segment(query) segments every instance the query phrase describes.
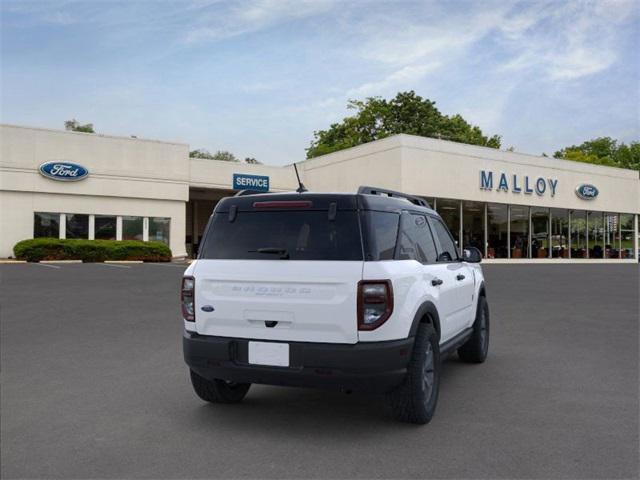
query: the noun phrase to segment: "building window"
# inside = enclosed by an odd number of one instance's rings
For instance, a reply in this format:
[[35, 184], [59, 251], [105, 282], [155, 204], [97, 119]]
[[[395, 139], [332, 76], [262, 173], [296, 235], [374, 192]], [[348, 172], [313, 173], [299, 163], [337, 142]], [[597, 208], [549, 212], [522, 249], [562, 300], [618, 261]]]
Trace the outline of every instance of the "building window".
[[435, 210], [436, 209], [435, 204], [435, 198], [431, 197], [424, 197], [424, 198], [427, 202], [430, 208]]
[[117, 217], [115, 216], [95, 215], [95, 239], [110, 240], [116, 240], [116, 231]]
[[508, 206], [501, 204], [487, 204], [487, 258], [508, 258]]
[[559, 209], [551, 209], [551, 252], [553, 258], [569, 258], [569, 213], [567, 210]]
[[588, 212], [588, 238], [589, 258], [604, 258], [604, 233], [603, 212]]
[[460, 227], [460, 201], [456, 200], [438, 199], [437, 202], [437, 211], [453, 236], [454, 240], [459, 247], [461, 243], [459, 237]]
[[89, 239], [89, 215], [81, 214], [66, 214], [66, 228], [65, 230], [67, 239]]
[[123, 216], [122, 219], [122, 240], [143, 240], [143, 217]]
[[34, 215], [34, 238], [46, 237], [59, 238], [60, 231], [59, 227], [60, 217], [60, 213], [48, 213], [36, 212]]
[[159, 241], [169, 245], [170, 231], [170, 218], [158, 217], [150, 217], [149, 220], [149, 228], [148, 237], [150, 241]]
[[587, 232], [586, 219], [587, 219], [585, 211], [571, 211], [570, 227], [571, 233], [570, 232], [571, 244], [571, 258], [587, 258], [587, 245], [586, 240]]
[[629, 259], [635, 258], [634, 245], [634, 214], [620, 214], [621, 248], [622, 258]]
[[549, 208], [533, 207], [531, 209], [531, 227], [532, 231], [531, 236], [531, 258], [548, 258], [550, 249], [549, 240]]
[[605, 258], [612, 259], [617, 259], [621, 258], [620, 253], [620, 234], [619, 227], [620, 227], [618, 214], [608, 213], [604, 213], [604, 240], [605, 250], [604, 252]]
[[529, 207], [517, 206], [510, 206], [510, 242], [511, 258], [529, 258]]
[[484, 257], [484, 204], [477, 202], [469, 202], [465, 201], [463, 204], [463, 239], [462, 246], [463, 248], [474, 247], [480, 250]]

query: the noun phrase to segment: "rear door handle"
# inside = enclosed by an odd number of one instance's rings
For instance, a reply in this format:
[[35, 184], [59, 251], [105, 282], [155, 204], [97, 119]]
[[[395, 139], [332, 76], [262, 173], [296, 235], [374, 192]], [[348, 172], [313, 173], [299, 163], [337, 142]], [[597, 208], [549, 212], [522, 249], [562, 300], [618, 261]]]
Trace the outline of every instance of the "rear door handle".
[[460, 281], [465, 279], [466, 278], [465, 275], [461, 274], [458, 274], [456, 277], [457, 280]]
[[438, 286], [442, 284], [443, 284], [443, 280], [439, 279], [440, 278], [436, 278], [432, 280], [431, 283], [434, 286]]

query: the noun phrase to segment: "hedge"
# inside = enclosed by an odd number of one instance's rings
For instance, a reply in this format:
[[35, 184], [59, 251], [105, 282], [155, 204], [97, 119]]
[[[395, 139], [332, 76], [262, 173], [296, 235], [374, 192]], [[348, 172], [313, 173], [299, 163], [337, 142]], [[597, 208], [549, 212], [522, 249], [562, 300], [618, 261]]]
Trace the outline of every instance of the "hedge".
[[101, 262], [107, 260], [129, 260], [157, 262], [163, 262], [170, 261], [172, 256], [171, 251], [168, 246], [161, 242], [152, 241], [148, 242], [133, 240], [118, 241], [109, 240], [60, 239], [54, 238], [38, 238], [20, 241], [13, 248], [15, 258], [32, 262], [43, 260], [81, 260], [85, 262]]

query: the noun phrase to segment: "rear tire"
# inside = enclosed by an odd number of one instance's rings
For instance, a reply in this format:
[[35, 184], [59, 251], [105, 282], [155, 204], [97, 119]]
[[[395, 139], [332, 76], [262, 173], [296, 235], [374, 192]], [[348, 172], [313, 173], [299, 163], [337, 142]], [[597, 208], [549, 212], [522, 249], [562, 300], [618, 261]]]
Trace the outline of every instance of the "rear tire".
[[431, 419], [435, 411], [439, 392], [440, 368], [439, 341], [436, 332], [431, 325], [426, 323], [419, 326], [415, 340], [412, 355], [404, 382], [394, 390], [388, 394], [388, 399], [395, 417], [400, 421], [417, 424], [427, 424]]
[[251, 385], [250, 383], [236, 383], [228, 382], [219, 379], [207, 380], [191, 370], [190, 375], [192, 385], [195, 392], [202, 400], [213, 403], [223, 403], [228, 404], [241, 402], [247, 393]]
[[457, 351], [461, 360], [468, 363], [483, 363], [486, 359], [488, 353], [489, 341], [489, 308], [485, 296], [480, 296], [478, 300], [478, 304], [475, 321], [473, 327], [473, 332], [471, 336]]

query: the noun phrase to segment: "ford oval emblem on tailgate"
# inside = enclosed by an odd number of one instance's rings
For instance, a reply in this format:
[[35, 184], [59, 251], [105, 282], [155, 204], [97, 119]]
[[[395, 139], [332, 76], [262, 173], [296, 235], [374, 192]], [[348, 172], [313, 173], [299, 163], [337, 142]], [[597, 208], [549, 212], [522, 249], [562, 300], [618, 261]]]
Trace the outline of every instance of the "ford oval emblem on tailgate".
[[205, 305], [201, 307], [201, 310], [207, 312], [212, 312], [214, 311], [214, 307], [210, 305]]

